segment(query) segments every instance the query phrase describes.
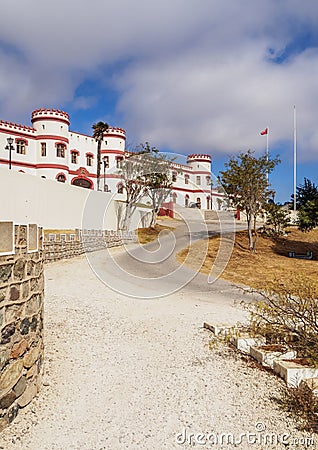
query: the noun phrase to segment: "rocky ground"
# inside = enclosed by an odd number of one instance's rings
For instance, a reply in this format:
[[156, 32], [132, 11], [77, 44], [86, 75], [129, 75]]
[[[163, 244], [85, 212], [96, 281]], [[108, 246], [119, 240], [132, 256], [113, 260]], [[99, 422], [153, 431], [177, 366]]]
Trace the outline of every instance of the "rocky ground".
[[[291, 419], [280, 410], [276, 402], [282, 383], [277, 377], [256, 367], [240, 355], [222, 345], [209, 345], [212, 333], [202, 328], [204, 320], [226, 319], [230, 308], [231, 318], [243, 316], [241, 310], [208, 301], [205, 295], [189, 293], [186, 289], [162, 299], [141, 300], [122, 296], [112, 291], [99, 281], [89, 267], [84, 256], [71, 260], [54, 263], [46, 267], [45, 332], [46, 355], [44, 385], [39, 395], [0, 436], [0, 449], [7, 450], [109, 450], [150, 450], [199, 448], [284, 449], [317, 448], [318, 442], [304, 441], [305, 436]], [[278, 441], [286, 442], [272, 445], [264, 443], [265, 433], [276, 433]], [[229, 433], [228, 440], [234, 439], [236, 444], [216, 444], [216, 439], [221, 440], [221, 433]], [[251, 433], [249, 444], [244, 433]]]

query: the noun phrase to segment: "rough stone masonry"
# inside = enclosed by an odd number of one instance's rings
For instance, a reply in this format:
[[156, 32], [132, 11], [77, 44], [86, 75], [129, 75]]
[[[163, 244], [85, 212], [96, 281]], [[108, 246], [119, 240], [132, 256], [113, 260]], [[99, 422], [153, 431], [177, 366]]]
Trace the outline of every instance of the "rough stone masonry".
[[0, 222], [0, 229], [0, 431], [15, 419], [18, 413], [19, 409], [24, 407], [38, 394], [41, 384], [43, 369], [43, 317], [44, 285], [42, 239], [42, 230], [35, 225], [15, 225], [11, 222]]

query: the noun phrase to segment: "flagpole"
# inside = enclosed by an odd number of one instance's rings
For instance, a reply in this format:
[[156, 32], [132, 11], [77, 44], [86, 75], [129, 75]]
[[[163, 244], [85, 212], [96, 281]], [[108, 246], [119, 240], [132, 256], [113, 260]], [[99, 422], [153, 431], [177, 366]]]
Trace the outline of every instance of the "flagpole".
[[294, 204], [293, 208], [296, 213], [296, 200], [297, 182], [297, 155], [296, 136], [296, 108], [294, 104]]

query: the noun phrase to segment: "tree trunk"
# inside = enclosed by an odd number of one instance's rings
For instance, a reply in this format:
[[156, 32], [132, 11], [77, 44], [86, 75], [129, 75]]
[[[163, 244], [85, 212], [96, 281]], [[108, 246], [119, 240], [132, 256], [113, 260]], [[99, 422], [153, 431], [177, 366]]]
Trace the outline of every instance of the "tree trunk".
[[152, 209], [152, 215], [150, 225], [151, 228], [155, 228], [155, 226], [156, 224], [158, 211], [154, 209]]
[[101, 140], [98, 140], [97, 151], [97, 191], [99, 191], [100, 185], [100, 179], [101, 161]]
[[252, 251], [253, 251], [253, 241], [252, 224], [251, 216], [247, 215], [247, 224], [248, 228], [249, 246], [249, 250]]
[[257, 229], [256, 224], [256, 218], [255, 216], [253, 220], [254, 236], [253, 249], [253, 253], [257, 252], [256, 251], [256, 244], [258, 237]]

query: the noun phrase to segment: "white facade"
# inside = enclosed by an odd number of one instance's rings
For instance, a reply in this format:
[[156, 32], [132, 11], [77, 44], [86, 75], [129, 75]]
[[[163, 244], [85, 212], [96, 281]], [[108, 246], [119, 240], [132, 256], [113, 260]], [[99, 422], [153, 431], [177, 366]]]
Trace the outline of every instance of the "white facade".
[[[13, 148], [11, 152], [11, 168], [16, 171], [23, 172], [49, 179], [96, 190], [97, 173], [97, 144], [94, 137], [74, 132], [69, 129], [70, 121], [69, 115], [64, 111], [53, 109], [39, 109], [32, 113], [32, 127], [12, 123], [0, 120], [0, 167], [10, 167], [10, 154], [7, 139], [13, 137]], [[179, 205], [188, 206], [192, 203], [197, 203], [202, 209], [211, 209], [211, 196], [213, 200], [213, 209], [220, 209], [223, 196], [215, 191], [211, 192], [211, 156], [202, 154], [192, 154], [187, 157], [187, 165], [173, 164], [174, 185], [173, 185], [172, 200]], [[100, 177], [100, 189], [114, 193], [120, 191], [120, 178], [116, 171], [119, 161], [125, 158], [125, 149], [126, 133], [122, 128], [110, 127], [104, 135], [101, 150], [102, 163]]]

